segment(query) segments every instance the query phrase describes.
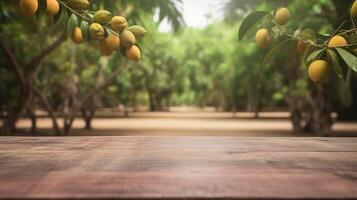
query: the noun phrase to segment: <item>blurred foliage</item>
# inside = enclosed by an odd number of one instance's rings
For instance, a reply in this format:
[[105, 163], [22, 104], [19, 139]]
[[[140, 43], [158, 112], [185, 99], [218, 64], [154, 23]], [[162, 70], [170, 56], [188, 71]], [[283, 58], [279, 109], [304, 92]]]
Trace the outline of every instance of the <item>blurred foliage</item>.
[[[70, 42], [66, 43], [47, 58], [38, 72], [36, 83], [49, 96], [52, 104], [60, 106], [62, 96], [70, 91], [75, 93], [79, 96], [91, 88], [104, 77], [110, 75], [117, 66], [125, 66], [124, 71], [114, 80], [113, 84], [100, 94], [100, 106], [117, 106], [121, 104], [135, 107], [141, 105], [149, 106], [153, 110], [163, 110], [172, 105], [183, 105], [212, 106], [226, 110], [237, 109], [254, 111], [260, 108], [280, 108], [285, 106], [284, 96], [288, 94], [308, 95], [311, 89], [303, 65], [299, 66], [299, 71], [291, 71], [291, 58], [300, 59], [299, 55], [294, 51], [294, 46], [288, 47], [268, 66], [262, 66], [262, 61], [266, 52], [257, 48], [253, 42], [253, 35], [247, 40], [238, 43], [237, 31], [243, 17], [251, 10], [270, 10], [284, 5], [288, 7], [293, 15], [293, 19], [287, 28], [294, 27], [309, 27], [322, 34], [329, 34], [333, 31], [334, 19], [338, 16], [335, 1], [325, 0], [302, 1], [236, 0], [229, 1], [224, 9], [226, 16], [225, 20], [215, 21], [206, 27], [201, 29], [190, 28], [178, 29], [184, 25], [181, 13], [182, 2], [178, 0], [108, 0], [104, 1], [94, 0], [92, 6], [96, 8], [110, 8], [112, 12], [119, 12], [128, 17], [133, 23], [140, 22], [149, 32], [148, 36], [138, 44], [144, 46], [142, 60], [139, 64], [127, 63], [117, 57], [104, 58], [89, 44], [76, 46]], [[12, 49], [21, 62], [25, 62], [44, 46], [55, 39], [63, 30], [61, 23], [52, 26], [51, 20], [41, 18], [37, 20], [20, 18], [15, 7], [11, 6], [13, 1], [4, 0], [1, 4], [1, 11], [0, 18], [1, 22], [0, 35]], [[9, 106], [11, 102], [18, 94], [16, 82], [13, 73], [6, 68], [6, 61], [0, 56], [0, 100], [1, 106]], [[166, 18], [173, 26], [174, 32], [159, 32], [159, 23]], [[290, 82], [291, 76], [295, 77], [298, 81]], [[75, 87], [69, 88], [68, 83], [74, 83]], [[103, 76], [99, 75], [102, 69]]]

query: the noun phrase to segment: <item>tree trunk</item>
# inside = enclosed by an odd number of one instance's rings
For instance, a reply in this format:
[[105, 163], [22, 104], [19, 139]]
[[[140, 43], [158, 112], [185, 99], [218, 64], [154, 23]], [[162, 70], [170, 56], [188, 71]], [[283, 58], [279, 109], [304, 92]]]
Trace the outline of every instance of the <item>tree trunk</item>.
[[321, 86], [317, 86], [314, 93], [313, 97], [309, 97], [295, 96], [286, 97], [286, 101], [288, 102], [290, 110], [291, 115], [291, 119], [293, 127], [293, 131], [296, 133], [300, 133], [301, 131], [314, 133], [320, 136], [329, 136], [331, 133], [331, 128], [333, 122], [331, 116], [331, 107], [327, 97], [324, 92], [323, 88]]
[[48, 114], [52, 121], [53, 127], [54, 130], [56, 135], [59, 136], [61, 135], [61, 131], [57, 122], [57, 120], [54, 112], [52, 108], [44, 94], [38, 88], [34, 87], [32, 88], [35, 94], [37, 95], [41, 102]]
[[320, 136], [330, 136], [331, 134], [333, 121], [331, 117], [331, 106], [329, 102], [326, 94], [322, 86], [318, 85], [316, 89], [317, 89], [316, 99], [315, 104], [316, 109], [314, 116], [315, 126], [314, 131]]
[[63, 119], [64, 117], [64, 133], [68, 135], [72, 127], [77, 112], [82, 108], [84, 104], [102, 90], [109, 86], [116, 77], [123, 71], [124, 67], [120, 66], [115, 69], [115, 70], [112, 74], [99, 85], [92, 90], [88, 91], [81, 100], [77, 102], [73, 102], [70, 107], [71, 109], [68, 113], [64, 114]]
[[163, 111], [162, 102], [162, 98], [160, 92], [156, 93], [155, 94], [155, 99], [154, 97], [156, 104], [155, 102], [156, 108], [155, 110], [158, 111]]
[[65, 135], [67, 135], [68, 137], [70, 130], [71, 132], [72, 124], [73, 126], [74, 117], [66, 117], [64, 120], [64, 131]]
[[21, 68], [15, 56], [11, 50], [12, 49], [8, 48], [2, 40], [0, 40], [0, 47], [4, 54], [4, 56], [7, 60], [8, 64], [7, 66], [12, 70], [13, 70], [16, 76], [20, 83], [19, 85], [20, 89], [18, 104], [14, 108], [10, 108], [7, 117], [7, 119], [4, 119], [1, 129], [1, 132], [6, 135], [11, 134], [9, 133], [15, 132], [16, 127], [16, 123], [21, 116], [25, 109], [28, 102], [30, 96], [30, 92], [28, 87], [29, 83], [28, 79], [26, 75]]
[[256, 108], [254, 114], [254, 118], [257, 119], [259, 118], [259, 110], [260, 109]]
[[293, 132], [296, 133], [301, 133], [302, 127], [301, 129], [301, 125], [302, 117], [300, 111], [296, 109], [292, 109], [294, 110], [290, 111], [291, 115], [291, 120], [293, 127]]
[[83, 120], [84, 118], [85, 125], [84, 129], [87, 130], [91, 130], [92, 128], [92, 121], [95, 115], [95, 108], [90, 108], [89, 110], [83, 109], [81, 109]]
[[32, 90], [32, 85], [31, 81], [34, 73], [40, 64], [43, 59], [61, 45], [66, 39], [66, 35], [62, 34], [58, 39], [42, 51], [36, 56], [33, 57], [29, 64], [25, 66], [26, 71], [22, 70], [15, 56], [10, 48], [9, 49], [1, 39], [0, 42], [0, 47], [4, 54], [4, 55], [8, 62], [9, 68], [13, 70], [20, 83], [20, 95], [19, 102], [16, 108], [12, 109], [11, 114], [8, 115], [8, 119], [4, 120], [1, 130], [2, 133], [7, 134], [15, 131], [16, 127], [16, 123], [23, 113], [27, 107], [29, 103]]
[[132, 93], [132, 102], [133, 112], [137, 112], [138, 110], [137, 105], [137, 101], [135, 89]]
[[8, 135], [11, 133], [15, 132], [16, 126], [15, 126], [17, 121], [19, 117], [19, 112], [14, 110], [9, 110], [8, 114], [5, 119], [4, 117], [3, 123], [1, 129], [1, 134]]
[[231, 117], [235, 118], [236, 116], [237, 108], [235, 104], [233, 104], [232, 109], [232, 114], [233, 116]]
[[68, 135], [72, 127], [73, 122], [75, 119], [78, 109], [76, 109], [75, 105], [75, 101], [74, 97], [72, 93], [70, 93], [68, 97], [65, 100], [63, 111], [63, 126], [65, 135]]
[[155, 101], [154, 95], [152, 91], [149, 89], [148, 91], [149, 99], [150, 111], [155, 111], [156, 110]]
[[171, 93], [166, 99], [166, 108], [167, 106], [166, 111], [169, 112], [170, 112], [171, 104]]
[[125, 117], [129, 117], [129, 110], [127, 105], [124, 105], [124, 115]]
[[72, 127], [72, 125], [77, 113], [77, 109], [75, 109], [74, 102], [74, 96], [70, 93], [68, 97], [65, 100], [63, 112], [63, 127], [65, 135], [68, 135]]
[[27, 110], [31, 121], [31, 127], [30, 132], [32, 135], [36, 135], [37, 133], [37, 117], [33, 109], [29, 106]]
[[[4, 120], [4, 122], [1, 129], [1, 132], [7, 135], [16, 131], [16, 122], [18, 121], [28, 105], [30, 100], [30, 91], [27, 86], [26, 88], [22, 88], [20, 94], [20, 98], [17, 106], [10, 111], [12, 112], [9, 112], [8, 118]], [[28, 85], [30, 84], [29, 82]]]
[[[293, 102], [290, 104], [293, 112], [291, 113], [293, 126], [295, 126], [295, 129], [300, 130], [301, 128], [301, 114], [305, 112], [305, 126], [304, 130], [311, 130], [315, 133], [320, 136], [329, 136], [331, 133], [331, 128], [333, 122], [331, 118], [331, 106], [327, 96], [325, 93], [324, 88], [320, 85], [313, 85], [312, 87], [314, 91], [312, 93], [312, 97], [298, 98], [300, 97], [293, 96], [290, 98], [294, 98]], [[290, 90], [293, 91], [296, 89], [296, 82], [299, 78], [299, 72], [300, 60], [296, 59], [299, 56], [293, 56], [292, 64], [290, 70], [289, 76], [290, 84]]]
[[91, 121], [92, 123], [92, 118], [90, 117], [88, 117], [84, 119], [85, 121], [85, 125], [84, 129], [87, 130], [92, 130]]

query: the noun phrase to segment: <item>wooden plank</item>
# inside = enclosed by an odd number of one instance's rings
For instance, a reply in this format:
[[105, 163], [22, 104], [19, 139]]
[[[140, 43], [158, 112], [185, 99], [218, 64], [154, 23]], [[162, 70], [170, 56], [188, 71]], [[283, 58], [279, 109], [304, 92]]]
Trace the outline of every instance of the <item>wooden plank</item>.
[[357, 199], [357, 138], [250, 138], [228, 137], [63, 137], [59, 138], [51, 137], [0, 137], [0, 198], [57, 199], [94, 198], [213, 198], [260, 199], [290, 198], [294, 199], [307, 198], [332, 199], [348, 198]]

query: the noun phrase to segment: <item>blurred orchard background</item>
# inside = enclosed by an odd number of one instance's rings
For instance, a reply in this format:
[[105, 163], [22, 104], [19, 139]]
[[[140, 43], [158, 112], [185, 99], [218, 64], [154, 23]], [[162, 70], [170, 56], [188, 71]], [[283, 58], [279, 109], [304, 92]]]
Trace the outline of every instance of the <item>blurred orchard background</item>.
[[[291, 20], [286, 28], [293, 30], [299, 27], [311, 27], [316, 33], [332, 34], [340, 20], [350, 8], [353, 2], [348, 0], [188, 0], [92, 0], [91, 6], [94, 10], [103, 9], [126, 17], [130, 24], [139, 24], [148, 30], [146, 37], [138, 43], [142, 54], [140, 62], [127, 61], [119, 53], [102, 57], [93, 41], [75, 45], [65, 33], [67, 17], [53, 24], [53, 18], [43, 15], [35, 17], [25, 17], [19, 12], [18, 1], [10, 0], [2, 0], [0, 4], [0, 41], [1, 45], [0, 60], [0, 99], [1, 135], [177, 135], [227, 135], [250, 136], [313, 136], [317, 135], [348, 136], [357, 135], [357, 78], [355, 72], [352, 76], [350, 88], [345, 88], [338, 81], [323, 89], [329, 93], [326, 103], [316, 96], [316, 85], [310, 81], [300, 53], [293, 47], [285, 49], [275, 56], [268, 65], [262, 67], [262, 60], [269, 49], [260, 49], [254, 42], [254, 34], [243, 41], [238, 41], [238, 30], [243, 19], [249, 12], [259, 10], [274, 10], [282, 6], [288, 7], [291, 13]], [[72, 106], [80, 104], [78, 110]]]

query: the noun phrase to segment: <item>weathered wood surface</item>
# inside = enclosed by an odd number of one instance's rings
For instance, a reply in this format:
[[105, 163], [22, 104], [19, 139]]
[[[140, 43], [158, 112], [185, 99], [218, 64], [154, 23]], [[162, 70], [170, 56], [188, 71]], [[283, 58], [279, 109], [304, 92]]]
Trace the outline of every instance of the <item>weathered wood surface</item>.
[[215, 198], [260, 199], [290, 198], [295, 199], [306, 198], [333, 199], [348, 198], [357, 199], [357, 138], [249, 138], [227, 137], [74, 137], [50, 138], [0, 137], [0, 198], [56, 199], [95, 198], [109, 199], [115, 198]]

